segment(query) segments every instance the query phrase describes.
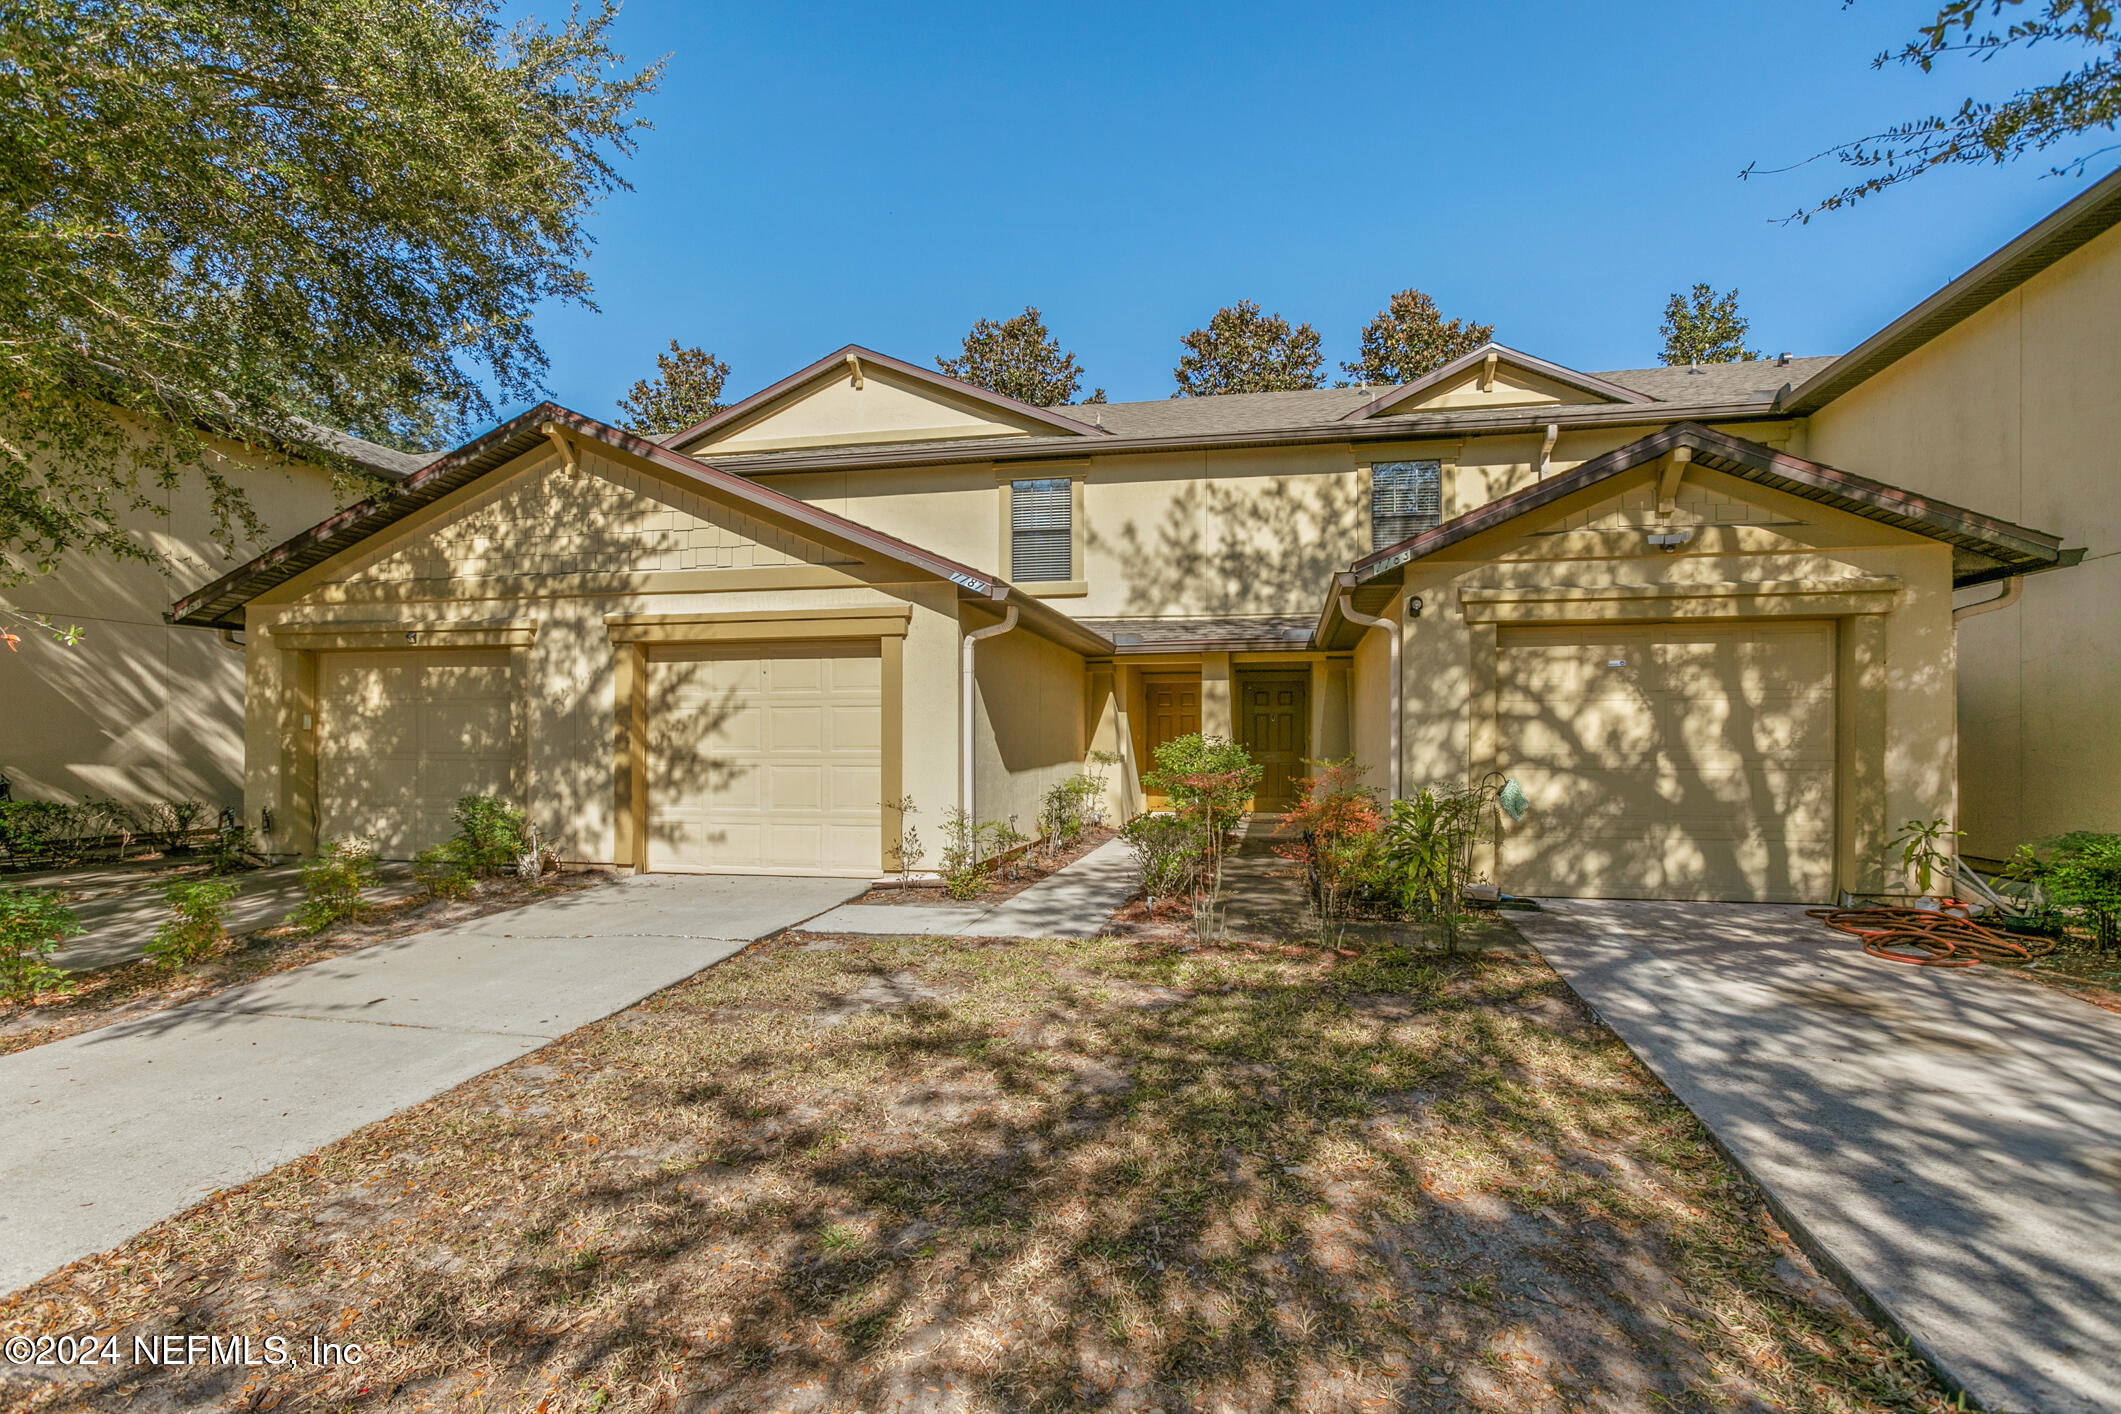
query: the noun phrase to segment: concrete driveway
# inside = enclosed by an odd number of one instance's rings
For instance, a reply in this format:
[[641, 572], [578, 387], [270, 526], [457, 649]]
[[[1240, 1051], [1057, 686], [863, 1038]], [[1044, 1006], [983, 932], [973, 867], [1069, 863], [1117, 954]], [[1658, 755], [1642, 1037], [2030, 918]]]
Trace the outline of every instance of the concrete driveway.
[[1989, 969], [1921, 968], [1877, 960], [1795, 907], [1560, 901], [1511, 921], [1768, 1191], [1801, 1242], [1863, 1292], [1984, 1409], [2069, 1414], [2121, 1409], [2121, 1027], [2121, 1016]]
[[0, 1293], [14, 1290], [82, 1256], [103, 1250], [207, 1197], [438, 1093], [665, 988], [764, 937], [833, 907], [863, 890], [862, 881], [784, 877], [644, 876], [374, 946], [131, 1021], [0, 1058]]

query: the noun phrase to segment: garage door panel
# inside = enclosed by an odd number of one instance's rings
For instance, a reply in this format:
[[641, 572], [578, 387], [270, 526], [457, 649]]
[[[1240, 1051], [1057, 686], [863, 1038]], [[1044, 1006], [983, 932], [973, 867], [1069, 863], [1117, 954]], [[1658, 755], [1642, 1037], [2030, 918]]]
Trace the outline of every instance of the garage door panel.
[[1525, 821], [1505, 828], [1499, 856], [1504, 888], [1576, 896], [1818, 900], [1831, 894], [1834, 823], [1834, 632], [1831, 623], [1657, 625], [1624, 634], [1574, 627], [1505, 630], [1498, 643], [1499, 760], [1526, 788], [1535, 808]]
[[873, 643], [686, 650], [650, 659], [649, 864], [662, 869], [736, 869], [852, 873], [881, 868], [881, 656]]
[[811, 754], [823, 751], [829, 744], [826, 740], [824, 728], [826, 708], [822, 705], [799, 705], [786, 699], [788, 694], [781, 694], [781, 700], [772, 701], [766, 713], [767, 747], [770, 752]]

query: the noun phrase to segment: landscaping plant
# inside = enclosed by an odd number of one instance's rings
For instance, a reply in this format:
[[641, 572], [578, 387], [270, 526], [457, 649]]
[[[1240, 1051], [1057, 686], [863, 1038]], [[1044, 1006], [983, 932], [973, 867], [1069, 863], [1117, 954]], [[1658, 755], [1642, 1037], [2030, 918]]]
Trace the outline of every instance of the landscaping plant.
[[1103, 797], [1104, 783], [1091, 775], [1077, 775], [1057, 783], [1044, 793], [1038, 827], [1046, 838], [1047, 852], [1055, 855], [1075, 844], [1089, 826], [1093, 805]]
[[128, 812], [134, 831], [143, 837], [157, 850], [165, 854], [187, 850], [193, 833], [206, 808], [201, 801], [165, 801], [149, 803], [129, 808]]
[[1200, 854], [1196, 846], [1196, 832], [1189, 823], [1167, 814], [1144, 814], [1125, 824], [1120, 834], [1133, 853], [1147, 906], [1152, 913], [1157, 900], [1165, 898], [1190, 897], [1196, 884]]
[[946, 893], [953, 899], [966, 899], [978, 894], [985, 885], [991, 869], [982, 846], [986, 837], [979, 824], [960, 808], [952, 808], [945, 813], [944, 846], [939, 864]]
[[172, 914], [144, 950], [159, 965], [171, 969], [185, 966], [208, 954], [225, 939], [228, 906], [239, 890], [235, 882], [221, 878], [176, 879], [164, 886], [164, 896]]
[[432, 899], [456, 899], [470, 896], [476, 889], [476, 881], [456, 839], [419, 851], [412, 865], [412, 875]]
[[1196, 936], [1204, 946], [1216, 936], [1223, 861], [1233, 832], [1247, 807], [1263, 771], [1242, 746], [1227, 739], [1192, 733], [1162, 743], [1155, 752], [1155, 769], [1144, 778], [1143, 785], [1166, 796], [1175, 818], [1187, 825], [1196, 857], [1191, 890]]
[[911, 875], [926, 852], [915, 827], [907, 823], [909, 817], [917, 813], [913, 797], [907, 795], [887, 805], [899, 816], [900, 826], [898, 837], [892, 848], [893, 868], [898, 874], [902, 891], [910, 887]]
[[1918, 895], [1929, 896], [1933, 894], [1933, 879], [1940, 890], [1947, 884], [1953, 852], [1945, 844], [1962, 836], [1964, 832], [1951, 829], [1949, 820], [1938, 818], [1926, 821], [1909, 818], [1891, 844], [1901, 849], [1904, 870], [1916, 882]]
[[1455, 952], [1465, 917], [1463, 890], [1473, 880], [1472, 851], [1483, 834], [1488, 792], [1480, 787], [1426, 785], [1410, 797], [1393, 802], [1383, 844], [1383, 854], [1402, 907], [1408, 915], [1437, 929], [1449, 950]]
[[1374, 882], [1379, 868], [1384, 818], [1372, 791], [1360, 783], [1367, 770], [1351, 758], [1306, 762], [1316, 773], [1299, 783], [1301, 797], [1284, 817], [1284, 825], [1297, 831], [1298, 839], [1274, 846], [1276, 854], [1304, 866], [1313, 886], [1324, 940], [1333, 943], [1355, 897]]
[[2121, 835], [2076, 831], [2048, 840], [2038, 848], [2022, 845], [2009, 870], [2011, 876], [2037, 885], [2045, 894], [2049, 908], [2083, 928], [2103, 951], [2121, 946]]
[[210, 863], [212, 872], [220, 876], [258, 867], [262, 863], [254, 831], [240, 822], [231, 812], [227, 812], [216, 832], [211, 848]]
[[359, 917], [367, 908], [360, 894], [375, 882], [378, 874], [375, 844], [366, 840], [351, 836], [332, 838], [318, 854], [303, 865], [299, 874], [308, 897], [294, 917], [299, 925], [318, 932], [340, 920]]
[[81, 924], [56, 891], [0, 886], [0, 998], [20, 1003], [39, 993], [58, 989], [66, 983], [67, 971], [50, 965], [48, 959], [65, 938], [82, 932]]
[[460, 796], [452, 810], [452, 819], [458, 829], [454, 841], [466, 866], [480, 876], [514, 872], [518, 860], [530, 846], [523, 812], [496, 798], [473, 795]]

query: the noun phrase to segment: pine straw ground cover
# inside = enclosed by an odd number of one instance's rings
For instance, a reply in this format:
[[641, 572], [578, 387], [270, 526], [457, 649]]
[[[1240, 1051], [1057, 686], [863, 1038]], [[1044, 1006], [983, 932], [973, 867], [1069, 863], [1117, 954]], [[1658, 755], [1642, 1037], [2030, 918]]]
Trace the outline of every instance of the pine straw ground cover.
[[1028, 944], [795, 937], [759, 946], [634, 1008], [206, 1204], [0, 1304], [0, 1333], [235, 1334], [360, 1342], [369, 1358], [353, 1368], [82, 1368], [43, 1384], [0, 1365], [0, 1396], [31, 1409], [958, 1410], [1941, 1410], [1927, 1373], [1822, 1286], [1691, 1118], [1519, 943], [1453, 958], [1396, 949], [1348, 959], [1301, 950], [1185, 950], [1133, 941]]

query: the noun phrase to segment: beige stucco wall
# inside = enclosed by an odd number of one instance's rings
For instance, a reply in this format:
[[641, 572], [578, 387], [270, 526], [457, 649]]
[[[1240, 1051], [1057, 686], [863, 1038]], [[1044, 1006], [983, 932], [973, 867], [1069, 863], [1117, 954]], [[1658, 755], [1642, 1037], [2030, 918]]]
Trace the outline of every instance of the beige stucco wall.
[[[975, 649], [975, 813], [983, 820], [1014, 820], [1021, 833], [1034, 836], [1045, 790], [1083, 771], [1088, 745], [1086, 737], [1086, 670], [1083, 656], [1028, 632], [1014, 631], [981, 641]], [[976, 622], [968, 615], [967, 628], [976, 629], [995, 620], [980, 614]]]
[[[1693, 525], [1696, 538], [1681, 552], [1669, 555], [1646, 547], [1636, 527], [1655, 521], [1654, 467], [1561, 501], [1536, 523], [1505, 526], [1408, 566], [1405, 588], [1425, 599], [1422, 617], [1407, 622], [1401, 599], [1393, 608], [1404, 633], [1404, 789], [1469, 779], [1478, 769], [1479, 633], [1460, 604], [1463, 590], [1729, 584], [1893, 578], [1901, 585], [1888, 612], [1863, 616], [1883, 628], [1874, 636], [1854, 618], [1840, 619], [1845, 652], [1839, 687], [1843, 708], [1861, 718], [1841, 727], [1844, 749], [1875, 730], [1879, 770], [1841, 773], [1843, 847], [1837, 861], [1841, 886], [1864, 892], [1891, 891], [1893, 878], [1885, 836], [1907, 818], [1929, 819], [1950, 812], [1955, 767], [1949, 549], [1935, 542], [1705, 470], [1688, 472], [1671, 525]], [[1356, 654], [1356, 735], [1363, 760], [1384, 761], [1384, 630], [1367, 632]], [[1670, 603], [1657, 612], [1670, 617], [1726, 614], [1733, 599]], [[1599, 622], [1613, 607], [1602, 603], [1558, 612], [1557, 622]]]
[[210, 631], [167, 626], [162, 616], [173, 601], [263, 549], [328, 516], [337, 507], [329, 474], [302, 464], [283, 464], [235, 473], [267, 531], [263, 539], [226, 558], [214, 545], [203, 477], [189, 473], [174, 488], [142, 487], [169, 516], [134, 510], [121, 518], [160, 557], [155, 565], [69, 555], [55, 571], [0, 590], [0, 605], [46, 615], [60, 625], [77, 624], [86, 632], [82, 642], [68, 648], [18, 622], [10, 625], [23, 636], [18, 651], [0, 655], [0, 766], [18, 799], [198, 800], [213, 809], [241, 804], [243, 789], [243, 657]]
[[843, 367], [769, 409], [686, 445], [683, 450], [702, 457], [796, 447], [856, 445], [989, 436], [1023, 436], [1028, 429], [1050, 430], [1033, 420], [1011, 421], [997, 416], [991, 409], [972, 400], [947, 397], [930, 385], [917, 385], [894, 372], [864, 364], [858, 384], [852, 369]]
[[[264, 596], [249, 608], [248, 817], [271, 807], [276, 826], [267, 843], [277, 853], [312, 849], [315, 824], [304, 772], [314, 772], [313, 741], [304, 741], [305, 682], [319, 653], [277, 648], [274, 630], [282, 626], [390, 626], [441, 643], [448, 625], [504, 621], [533, 624], [523, 716], [532, 816], [570, 861], [609, 864], [619, 848], [614, 786], [615, 686], [620, 672], [606, 616], [792, 614], [825, 619], [851, 611], [903, 605], [901, 732], [884, 749], [897, 755], [901, 792], [913, 796], [933, 865], [944, 813], [957, 803], [960, 611], [956, 588], [843, 556], [667, 481], [646, 466], [584, 450], [581, 477], [568, 478], [557, 454], [536, 454], [415, 514], [354, 554], [318, 567]], [[981, 681], [995, 685], [981, 707], [981, 806], [1033, 819], [1042, 790], [1083, 763], [1085, 688], [1081, 656], [1021, 629], [981, 647]]]
[[[1960, 815], [1968, 854], [2004, 858], [2018, 843], [2073, 829], [2121, 830], [2121, 733], [2114, 726], [2121, 695], [2121, 481], [2121, 339], [2121, 228], [2108, 232], [1811, 416], [1808, 454], [1832, 464], [2053, 533], [2087, 553], [2080, 567], [2029, 577], [2017, 607], [1965, 621], [1959, 632]], [[1994, 595], [1991, 587], [1962, 592], [1961, 603]]]

